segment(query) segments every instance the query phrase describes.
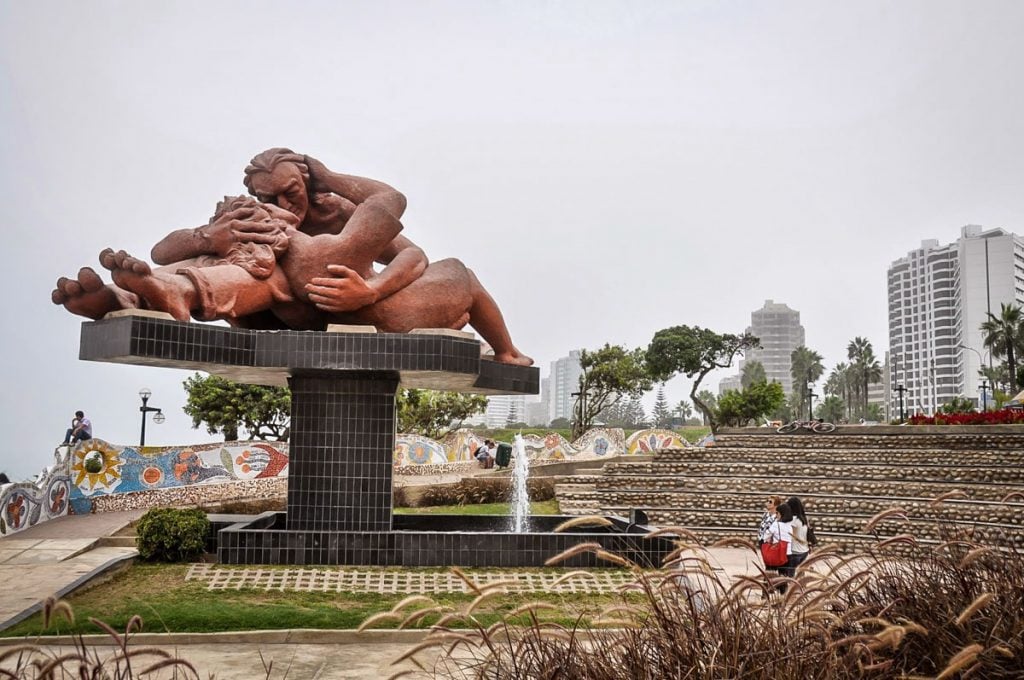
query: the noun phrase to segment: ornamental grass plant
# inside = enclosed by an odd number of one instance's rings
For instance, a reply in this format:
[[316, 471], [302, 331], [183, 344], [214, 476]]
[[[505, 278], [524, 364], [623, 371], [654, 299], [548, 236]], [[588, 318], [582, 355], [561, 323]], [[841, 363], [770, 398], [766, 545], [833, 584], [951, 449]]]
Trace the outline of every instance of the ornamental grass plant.
[[[907, 534], [880, 542], [863, 554], [841, 556], [828, 549], [815, 551], [790, 579], [763, 572], [729, 581], [713, 567], [709, 554], [685, 528], [666, 528], [655, 535], [674, 536], [679, 547], [660, 570], [644, 570], [594, 544], [581, 545], [549, 560], [554, 565], [582, 551], [633, 571], [634, 580], [588, 629], [543, 621], [539, 612], [552, 604], [539, 601], [514, 608], [500, 622], [483, 626], [473, 614], [482, 601], [493, 602], [506, 594], [501, 584], [478, 585], [462, 575], [478, 595], [472, 603], [454, 612], [423, 598], [412, 599], [363, 623], [368, 628], [385, 619], [412, 626], [429, 614], [443, 614], [424, 640], [398, 660], [414, 660], [421, 670], [400, 672], [392, 677], [582, 680], [661, 680], [666, 678], [775, 680], [779, 678], [856, 679], [869, 678], [1004, 679], [1024, 677], [1024, 560], [1019, 552], [982, 545], [950, 533], [940, 545], [925, 545]], [[715, 545], [756, 550], [753, 544], [733, 539]], [[589, 571], [566, 573], [561, 580], [593, 578]]]

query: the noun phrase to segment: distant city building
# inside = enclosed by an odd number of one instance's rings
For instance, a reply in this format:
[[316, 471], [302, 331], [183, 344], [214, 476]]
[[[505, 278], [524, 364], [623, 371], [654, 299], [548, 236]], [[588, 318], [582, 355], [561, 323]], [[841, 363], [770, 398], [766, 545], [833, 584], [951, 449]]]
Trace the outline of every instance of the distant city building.
[[720, 380], [718, 384], [718, 395], [721, 396], [726, 392], [732, 390], [740, 390], [742, 386], [741, 383], [741, 376], [737, 373], [736, 375], [728, 376]]
[[744, 359], [740, 362], [741, 374], [745, 362], [758, 361], [764, 366], [767, 380], [780, 382], [787, 396], [792, 395], [791, 355], [796, 348], [805, 344], [805, 331], [800, 322], [800, 313], [783, 303], [777, 303], [768, 299], [762, 308], [751, 313], [751, 324], [746, 330], [760, 339], [762, 348], [745, 351]]
[[931, 413], [959, 394], [980, 402], [980, 366], [994, 363], [984, 345], [980, 327], [990, 312], [998, 316], [1001, 303], [1021, 304], [1024, 300], [1024, 239], [999, 228], [986, 230], [976, 224], [961, 228], [961, 236], [956, 242], [942, 246], [935, 240], [923, 240], [920, 248], [893, 262], [888, 271], [889, 344], [891, 366], [890, 413], [898, 413], [898, 385], [904, 386], [904, 408], [909, 415], [918, 412]]
[[527, 403], [527, 416], [526, 421], [528, 425], [541, 427], [548, 425], [552, 419], [551, 415], [550, 382], [550, 378], [541, 378], [541, 387], [539, 399], [538, 401]]
[[564, 418], [571, 421], [573, 416], [573, 407], [575, 400], [571, 393], [579, 391], [579, 380], [582, 374], [580, 362], [581, 350], [572, 350], [567, 357], [561, 358], [551, 363], [551, 372], [549, 377], [550, 397], [550, 420]]

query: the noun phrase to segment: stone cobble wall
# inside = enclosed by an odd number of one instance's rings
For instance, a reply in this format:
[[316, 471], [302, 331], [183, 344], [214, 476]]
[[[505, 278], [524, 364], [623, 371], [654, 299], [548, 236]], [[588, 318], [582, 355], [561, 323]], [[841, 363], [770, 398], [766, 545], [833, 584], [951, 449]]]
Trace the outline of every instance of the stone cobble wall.
[[476, 461], [466, 461], [453, 463], [437, 464], [407, 465], [395, 468], [394, 473], [395, 477], [406, 476], [412, 477], [417, 476], [433, 476], [449, 474], [464, 474], [480, 468], [480, 464]]
[[287, 491], [287, 478], [278, 477], [217, 484], [205, 484], [98, 496], [91, 499], [92, 512], [103, 512], [152, 508], [153, 507], [182, 506], [192, 507], [208, 505], [216, 503], [250, 501], [272, 498], [285, 498]]

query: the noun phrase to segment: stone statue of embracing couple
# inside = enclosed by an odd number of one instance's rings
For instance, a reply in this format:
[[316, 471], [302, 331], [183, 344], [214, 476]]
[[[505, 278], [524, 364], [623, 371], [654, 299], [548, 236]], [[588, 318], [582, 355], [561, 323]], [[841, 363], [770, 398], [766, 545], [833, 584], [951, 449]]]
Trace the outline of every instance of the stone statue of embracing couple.
[[166, 312], [179, 321], [222, 319], [235, 326], [258, 329], [323, 330], [329, 324], [371, 325], [384, 332], [407, 332], [415, 328], [461, 328], [470, 323], [492, 347], [496, 361], [526, 366], [534, 363], [514, 346], [499, 308], [471, 271], [455, 258], [430, 263], [423, 251], [401, 233], [406, 198], [391, 186], [375, 180], [332, 172], [316, 159], [276, 147], [255, 156], [245, 170], [244, 183], [252, 196], [225, 197], [206, 226], [172, 232], [155, 245], [150, 255], [157, 268], [125, 252], [106, 249], [100, 253], [100, 263], [111, 272], [113, 284], [105, 284], [92, 268], [84, 267], [75, 278], [59, 278], [51, 300], [77, 314], [97, 320], [114, 310], [137, 308]]

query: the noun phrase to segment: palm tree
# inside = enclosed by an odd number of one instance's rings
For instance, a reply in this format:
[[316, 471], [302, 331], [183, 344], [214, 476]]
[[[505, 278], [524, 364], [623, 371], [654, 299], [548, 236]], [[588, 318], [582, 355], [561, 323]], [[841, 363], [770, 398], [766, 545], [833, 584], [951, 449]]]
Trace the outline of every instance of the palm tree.
[[1015, 349], [1021, 342], [1024, 335], [1024, 317], [1020, 306], [1002, 303], [999, 316], [993, 314], [989, 311], [987, 320], [982, 323], [980, 328], [984, 334], [983, 344], [997, 357], [1005, 356], [1009, 374], [1010, 393], [1015, 393], [1018, 389]]
[[754, 384], [763, 383], [768, 383], [765, 368], [761, 362], [755, 360], [745, 361], [741, 374], [741, 385], [744, 389]]
[[793, 350], [791, 357], [791, 374], [793, 381], [793, 392], [798, 401], [794, 404], [797, 408], [797, 417], [802, 420], [806, 405], [809, 386], [818, 380], [825, 370], [822, 362], [823, 358], [820, 354], [802, 345]]
[[690, 402], [684, 399], [677, 404], [675, 410], [682, 421], [682, 424], [685, 425], [687, 421], [693, 413], [693, 408]]
[[868, 393], [870, 384], [881, 380], [881, 367], [873, 352], [873, 347], [868, 339], [858, 336], [848, 343], [848, 356], [852, 364], [852, 370], [856, 378], [855, 382], [860, 410], [860, 417], [866, 417], [868, 408]]
[[850, 379], [851, 375], [850, 366], [844, 362], [840, 362], [834, 368], [830, 374], [824, 388], [827, 395], [831, 395], [839, 397], [843, 401], [846, 419], [851, 417], [851, 401], [850, 397], [851, 387], [851, 383]]

